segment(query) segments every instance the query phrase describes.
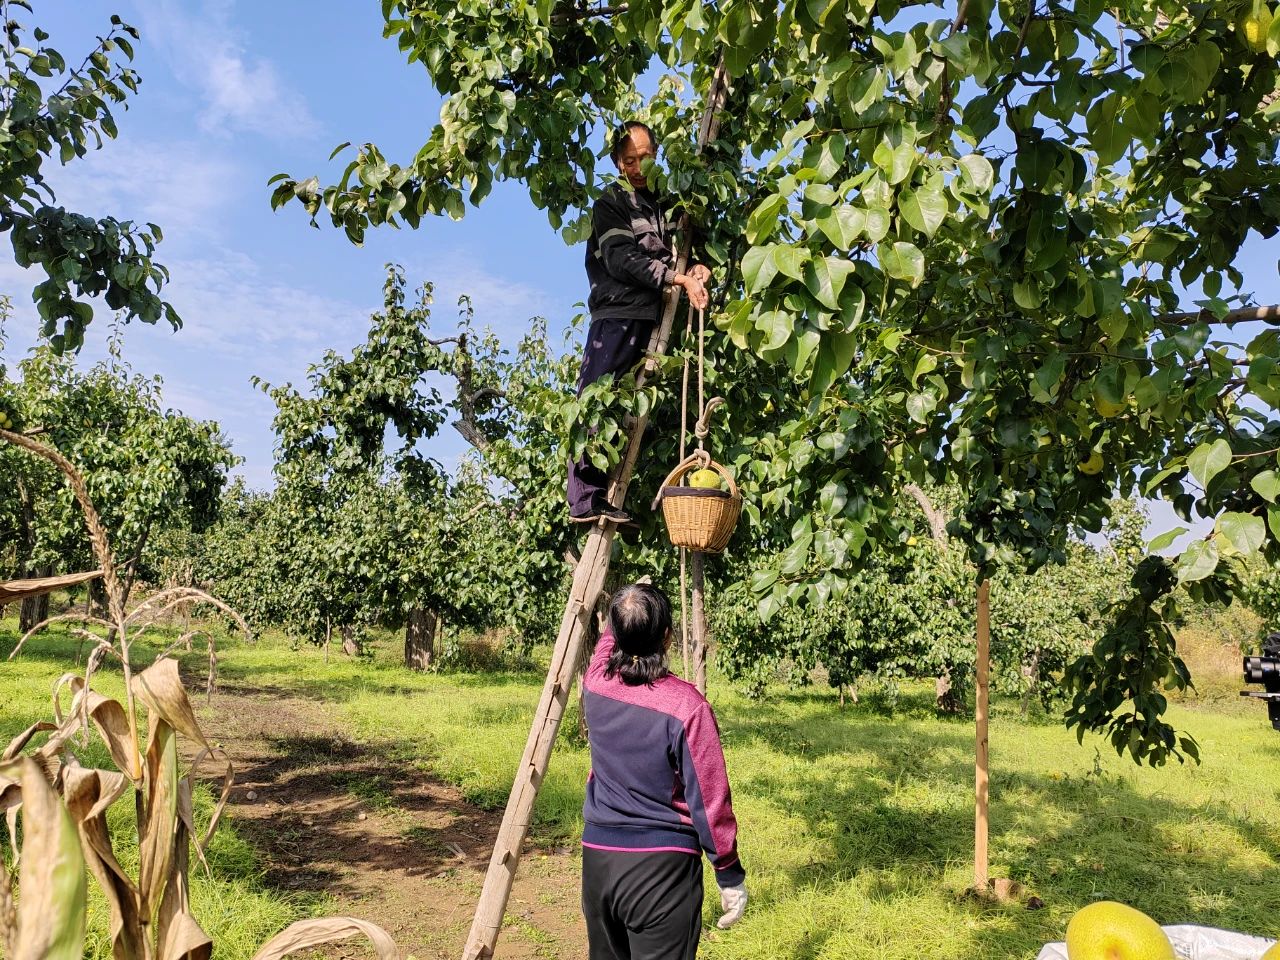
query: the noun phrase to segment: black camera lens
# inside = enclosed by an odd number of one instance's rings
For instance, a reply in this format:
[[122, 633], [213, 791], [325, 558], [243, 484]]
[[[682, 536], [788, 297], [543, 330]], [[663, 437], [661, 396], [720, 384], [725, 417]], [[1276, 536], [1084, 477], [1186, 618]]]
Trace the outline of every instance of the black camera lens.
[[1266, 684], [1268, 679], [1280, 678], [1280, 664], [1271, 658], [1258, 656], [1250, 656], [1243, 659], [1243, 670], [1246, 682], [1253, 684]]

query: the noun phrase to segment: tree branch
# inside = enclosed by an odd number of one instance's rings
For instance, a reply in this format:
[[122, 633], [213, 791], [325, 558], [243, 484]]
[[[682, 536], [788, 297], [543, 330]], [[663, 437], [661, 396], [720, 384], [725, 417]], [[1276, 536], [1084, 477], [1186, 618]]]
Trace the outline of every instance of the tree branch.
[[629, 7], [625, 2], [614, 6], [560, 10], [552, 14], [552, 23], [560, 23], [575, 22], [595, 17], [610, 17], [626, 13]]
[[940, 510], [936, 508], [926, 493], [917, 484], [908, 484], [903, 487], [903, 491], [914, 499], [920, 507], [925, 516], [931, 531], [931, 536], [935, 544], [940, 551], [946, 548], [948, 541], [946, 530], [946, 517]]
[[1228, 312], [1224, 317], [1219, 318], [1208, 310], [1194, 312], [1174, 313], [1157, 316], [1155, 322], [1161, 325], [1189, 326], [1200, 322], [1223, 325], [1232, 325], [1254, 321], [1271, 322], [1280, 321], [1280, 305], [1271, 305], [1242, 308]]

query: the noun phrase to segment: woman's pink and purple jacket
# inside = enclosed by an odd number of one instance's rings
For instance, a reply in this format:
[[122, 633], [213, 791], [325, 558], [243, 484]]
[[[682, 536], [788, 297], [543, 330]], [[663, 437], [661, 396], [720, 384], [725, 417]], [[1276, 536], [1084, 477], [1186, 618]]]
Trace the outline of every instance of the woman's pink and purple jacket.
[[719, 887], [739, 886], [746, 877], [737, 852], [737, 830], [719, 731], [710, 705], [694, 686], [670, 674], [651, 685], [627, 686], [620, 677], [605, 678], [605, 669], [616, 643], [610, 630], [600, 638], [584, 681], [584, 706], [589, 733], [592, 767], [585, 790], [583, 846], [604, 850], [634, 852], [678, 851], [696, 855], [704, 849], [713, 865]]

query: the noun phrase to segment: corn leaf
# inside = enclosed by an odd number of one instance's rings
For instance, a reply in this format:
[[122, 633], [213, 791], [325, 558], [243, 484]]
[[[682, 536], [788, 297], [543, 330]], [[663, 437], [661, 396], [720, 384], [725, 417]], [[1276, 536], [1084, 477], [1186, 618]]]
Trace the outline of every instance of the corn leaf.
[[176, 730], [153, 712], [145, 758], [144, 801], [139, 820], [140, 865], [139, 874], [140, 915], [145, 926], [151, 922], [167, 885], [173, 860], [175, 832], [178, 828], [178, 758]]
[[261, 947], [251, 960], [280, 960], [298, 951], [363, 935], [372, 943], [379, 960], [399, 960], [400, 954], [389, 934], [379, 926], [359, 919], [346, 917], [331, 917], [327, 918], [296, 921]]
[[125, 791], [129, 783], [124, 774], [113, 771], [83, 768], [76, 764], [68, 764], [63, 775], [64, 795], [68, 810], [77, 826], [87, 864], [107, 899], [111, 917], [110, 933], [114, 956], [120, 957], [138, 957], [143, 955], [137, 888], [115, 858], [110, 839], [106, 818], [108, 809]]
[[[200, 751], [193, 760], [190, 770], [184, 780], [189, 790], [193, 787], [194, 780], [203, 762], [207, 759], [214, 759], [220, 755], [225, 763], [223, 785], [219, 799], [211, 816], [205, 833], [196, 848], [202, 863], [208, 868], [204, 855], [219, 823], [234, 784], [234, 768], [229, 756], [221, 748], [211, 747]], [[197, 832], [191, 819], [187, 817], [186, 826], [193, 836]], [[183, 809], [180, 804], [180, 816]]]
[[120, 703], [85, 687], [82, 677], [77, 679], [75, 706], [85, 711], [109, 750], [111, 756], [118, 769], [129, 776], [136, 783], [142, 779], [136, 750], [133, 743], [126, 712]]
[[58, 725], [45, 721], [41, 721], [32, 725], [12, 740], [0, 758], [0, 762], [12, 761], [26, 745], [34, 735], [40, 732], [56, 730]]
[[209, 746], [196, 720], [180, 677], [177, 662], [169, 657], [162, 657], [151, 666], [133, 678], [134, 692], [145, 704], [151, 713], [153, 719], [158, 716], [183, 735], [203, 747]]
[[29, 758], [23, 757], [17, 764], [22, 793], [23, 855], [20, 859], [18, 885], [21, 897], [12, 960], [81, 960], [84, 945], [87, 887], [85, 864], [76, 829], [70, 817], [39, 766]]
[[194, 811], [192, 778], [188, 776], [180, 780], [178, 786], [178, 821], [174, 834], [173, 860], [157, 921], [157, 941], [160, 948], [156, 960], [209, 960], [213, 947], [212, 940], [203, 931], [190, 912], [188, 875], [189, 867], [189, 853], [194, 820]]

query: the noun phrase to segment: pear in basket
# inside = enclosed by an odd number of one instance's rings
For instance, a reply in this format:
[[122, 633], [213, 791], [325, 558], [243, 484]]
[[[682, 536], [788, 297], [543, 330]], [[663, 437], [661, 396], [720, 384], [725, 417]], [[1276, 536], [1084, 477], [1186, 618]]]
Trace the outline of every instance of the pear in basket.
[[1156, 921], [1140, 911], [1121, 903], [1110, 901], [1098, 901], [1079, 910], [1068, 923], [1065, 940], [1069, 960], [1177, 960], [1169, 939]]
[[688, 485], [695, 488], [706, 489], [721, 489], [722, 481], [719, 472], [709, 468], [703, 468], [691, 474], [688, 479]]

